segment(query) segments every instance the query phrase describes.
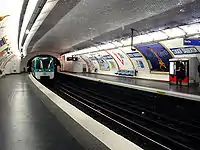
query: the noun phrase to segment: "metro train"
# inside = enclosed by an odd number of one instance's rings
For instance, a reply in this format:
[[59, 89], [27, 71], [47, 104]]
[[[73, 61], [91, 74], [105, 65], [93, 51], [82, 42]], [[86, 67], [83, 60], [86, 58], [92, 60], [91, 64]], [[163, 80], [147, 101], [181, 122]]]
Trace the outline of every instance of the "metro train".
[[45, 56], [38, 56], [40, 57], [35, 57], [32, 61], [32, 65], [31, 69], [32, 73], [35, 78], [40, 80], [40, 79], [44, 78], [53, 79], [55, 75], [55, 70], [54, 61], [53, 57], [49, 56], [43, 57]]

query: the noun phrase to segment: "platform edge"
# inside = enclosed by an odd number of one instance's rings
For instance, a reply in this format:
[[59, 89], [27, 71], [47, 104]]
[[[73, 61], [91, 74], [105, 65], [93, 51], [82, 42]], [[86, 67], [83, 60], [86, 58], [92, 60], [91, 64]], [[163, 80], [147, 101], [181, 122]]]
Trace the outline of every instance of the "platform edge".
[[160, 94], [160, 93], [164, 93], [164, 95], [171, 96], [175, 97], [182, 98], [189, 100], [200, 101], [200, 96], [198, 95], [189, 94], [177, 92], [164, 90], [155, 88], [145, 87], [136, 85], [132, 85], [118, 82], [110, 81], [108, 80], [95, 78], [83, 76], [70, 73], [68, 73], [58, 72], [66, 75], [74, 76], [75, 77], [93, 81], [105, 83], [118, 86], [140, 90], [148, 92]]
[[40, 83], [31, 75], [28, 76], [31, 80], [36, 86], [41, 91], [48, 97], [50, 101], [48, 102], [43, 101], [43, 102], [57, 118], [63, 125], [70, 134], [86, 149], [105, 149], [120, 150], [124, 149], [129, 150], [142, 150], [142, 148], [141, 148], [135, 144], [114, 132], [105, 126], [101, 124], [89, 116], [72, 105], [51, 91]]

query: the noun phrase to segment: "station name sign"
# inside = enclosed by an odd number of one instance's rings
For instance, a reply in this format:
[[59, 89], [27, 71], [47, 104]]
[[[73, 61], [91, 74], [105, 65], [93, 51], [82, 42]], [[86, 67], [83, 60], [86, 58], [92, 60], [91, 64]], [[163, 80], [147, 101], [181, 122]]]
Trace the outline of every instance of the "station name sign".
[[200, 40], [198, 39], [184, 39], [184, 45], [191, 45], [196, 46], [200, 46]]
[[102, 57], [105, 59], [108, 60], [113, 59], [110, 55], [106, 55]]
[[67, 57], [67, 61], [78, 61], [78, 57]]
[[200, 53], [195, 47], [184, 47], [180, 48], [173, 48], [169, 49], [173, 52], [174, 55], [182, 55], [191, 54], [195, 54]]
[[143, 56], [138, 52], [131, 52], [126, 54], [131, 58], [141, 58]]

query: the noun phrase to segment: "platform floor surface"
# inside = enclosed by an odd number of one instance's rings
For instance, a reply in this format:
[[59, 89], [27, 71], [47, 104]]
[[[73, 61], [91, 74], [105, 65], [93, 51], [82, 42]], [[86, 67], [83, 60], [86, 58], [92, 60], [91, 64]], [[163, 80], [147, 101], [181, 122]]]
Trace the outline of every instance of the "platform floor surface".
[[72, 73], [76, 75], [82, 76], [99, 79], [122, 83], [127, 84], [141, 86], [151, 88], [155, 88], [157, 89], [170, 91], [182, 93], [197, 95], [200, 95], [200, 86], [193, 85], [187, 86], [180, 86], [172, 85], [167, 82], [160, 81], [150, 80], [143, 79], [133, 78], [118, 76], [105, 75], [99, 74], [81, 73]]
[[17, 75], [10, 75], [0, 78], [0, 150], [79, 150], [83, 149], [80, 144], [76, 141], [58, 121], [54, 115], [48, 110], [42, 102], [42, 100], [48, 99], [32, 82], [29, 78], [27, 74], [19, 74]]

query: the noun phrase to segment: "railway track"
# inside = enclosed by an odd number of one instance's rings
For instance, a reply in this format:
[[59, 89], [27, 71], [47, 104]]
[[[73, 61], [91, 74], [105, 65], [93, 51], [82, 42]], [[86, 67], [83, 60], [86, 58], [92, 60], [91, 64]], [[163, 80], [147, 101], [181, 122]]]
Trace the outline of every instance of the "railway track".
[[192, 124], [171, 118], [167, 116], [158, 114], [147, 109], [137, 105], [133, 100], [123, 99], [118, 99], [103, 95], [100, 94], [93, 89], [79, 86], [76, 86], [69, 82], [67, 84], [59, 80], [55, 80], [53, 86], [48, 86], [52, 90], [61, 96], [69, 102], [74, 105], [105, 125], [127, 138], [146, 150], [170, 149], [181, 150], [193, 150], [198, 149], [198, 144], [200, 141], [200, 127]]

